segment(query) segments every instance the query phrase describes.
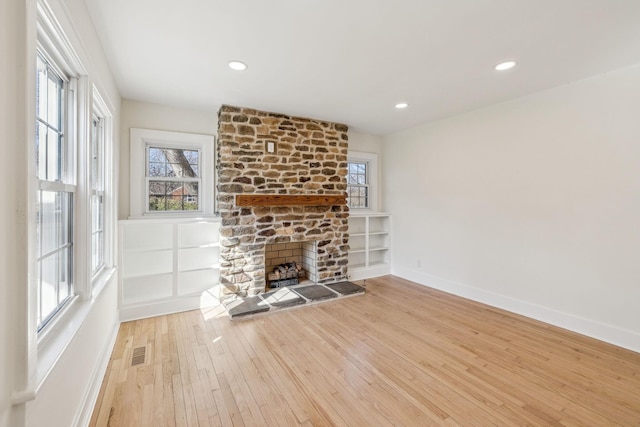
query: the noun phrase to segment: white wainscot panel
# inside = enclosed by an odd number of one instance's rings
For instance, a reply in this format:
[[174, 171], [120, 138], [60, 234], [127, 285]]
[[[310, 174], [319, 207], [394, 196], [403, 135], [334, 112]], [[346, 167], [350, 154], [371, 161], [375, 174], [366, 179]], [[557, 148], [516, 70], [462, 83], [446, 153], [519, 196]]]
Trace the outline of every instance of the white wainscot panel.
[[182, 272], [191, 270], [195, 270], [209, 268], [215, 268], [218, 262], [218, 258], [219, 256], [217, 247], [200, 247], [200, 248], [178, 249], [178, 271]]
[[129, 251], [125, 250], [123, 257], [122, 273], [124, 278], [142, 276], [154, 275], [172, 272], [172, 264], [173, 254], [171, 250], [136, 251]]
[[119, 262], [121, 267], [120, 284], [120, 316], [123, 321], [195, 309], [199, 308], [203, 294], [215, 296], [219, 286], [219, 221], [215, 219], [170, 219], [154, 218], [150, 219], [124, 220], [119, 222], [120, 232]]
[[219, 271], [216, 269], [208, 269], [206, 270], [200, 270], [184, 272], [179, 273], [179, 289], [178, 291], [180, 295], [188, 295], [203, 292], [217, 285], [219, 278]]
[[173, 281], [172, 274], [163, 274], [161, 275], [155, 275], [127, 278], [123, 279], [123, 302], [127, 305], [135, 305], [155, 300], [159, 300], [171, 297], [173, 292]]
[[130, 223], [126, 225], [125, 232], [123, 233], [122, 246], [124, 250], [142, 250], [165, 249], [171, 249], [173, 245], [172, 224], [154, 223], [147, 223], [137, 224]]
[[199, 223], [181, 224], [178, 225], [178, 247], [181, 248], [198, 247], [216, 245], [219, 239], [219, 224], [215, 223], [197, 222]]

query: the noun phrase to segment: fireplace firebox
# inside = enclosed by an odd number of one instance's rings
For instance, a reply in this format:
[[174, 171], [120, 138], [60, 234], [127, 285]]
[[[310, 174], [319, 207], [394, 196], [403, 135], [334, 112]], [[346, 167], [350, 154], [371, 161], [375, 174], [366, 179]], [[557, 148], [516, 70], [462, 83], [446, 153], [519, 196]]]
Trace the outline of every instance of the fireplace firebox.
[[293, 242], [265, 245], [265, 264], [266, 290], [286, 286], [293, 286], [307, 281], [315, 283], [317, 279], [316, 266], [316, 241], [306, 241], [304, 242]]

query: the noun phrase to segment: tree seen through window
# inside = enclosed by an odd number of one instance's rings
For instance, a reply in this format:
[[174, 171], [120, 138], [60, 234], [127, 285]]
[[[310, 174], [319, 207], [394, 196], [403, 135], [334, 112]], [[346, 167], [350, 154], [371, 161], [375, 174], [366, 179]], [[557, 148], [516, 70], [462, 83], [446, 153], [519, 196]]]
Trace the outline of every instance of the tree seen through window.
[[348, 162], [347, 187], [348, 204], [350, 208], [369, 208], [369, 191], [368, 164], [365, 162]]
[[199, 200], [200, 178], [200, 150], [157, 147], [148, 147], [147, 177], [149, 196], [149, 211], [185, 211], [200, 210]]

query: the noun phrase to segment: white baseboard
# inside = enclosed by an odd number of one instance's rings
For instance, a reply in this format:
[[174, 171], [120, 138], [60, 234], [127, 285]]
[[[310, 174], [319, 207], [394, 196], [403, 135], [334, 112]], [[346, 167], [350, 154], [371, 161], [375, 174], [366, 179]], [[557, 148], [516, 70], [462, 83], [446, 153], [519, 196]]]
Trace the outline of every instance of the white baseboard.
[[74, 421], [73, 426], [78, 427], [85, 427], [89, 425], [106, 370], [117, 338], [120, 322], [115, 321], [112, 330], [111, 335], [104, 345], [92, 373], [89, 385], [81, 404], [81, 411], [77, 413]]
[[516, 299], [446, 279], [440, 278], [424, 273], [408, 269], [399, 271], [394, 270], [391, 274], [416, 283], [479, 302], [556, 326], [640, 353], [640, 333], [595, 321]]
[[121, 322], [129, 321], [186, 311], [194, 310], [200, 308], [201, 295], [192, 295], [173, 299], [131, 306], [127, 306], [120, 308], [120, 318]]

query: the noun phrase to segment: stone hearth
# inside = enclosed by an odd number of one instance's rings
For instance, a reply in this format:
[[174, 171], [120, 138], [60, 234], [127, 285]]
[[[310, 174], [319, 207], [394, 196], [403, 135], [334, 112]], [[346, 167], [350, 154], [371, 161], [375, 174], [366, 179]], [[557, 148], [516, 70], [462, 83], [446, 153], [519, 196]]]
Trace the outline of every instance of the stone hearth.
[[[218, 161], [218, 207], [221, 217], [221, 261], [220, 280], [223, 287], [222, 299], [234, 296], [246, 297], [265, 292], [265, 245], [279, 243], [316, 241], [316, 284], [329, 284], [347, 280], [348, 232], [348, 208], [346, 204], [347, 151], [348, 147], [347, 126], [339, 124], [223, 105], [219, 112], [219, 121], [217, 151]], [[239, 206], [237, 196], [253, 195], [273, 196], [274, 200], [281, 196], [325, 196], [329, 202], [321, 205], [274, 205]]]
[[228, 299], [224, 302], [229, 315], [232, 320], [252, 317], [256, 315], [283, 309], [306, 305], [333, 300], [339, 298], [361, 295], [365, 293], [365, 288], [347, 281], [332, 284], [322, 285], [314, 284], [283, 288], [253, 296], [242, 298]]

